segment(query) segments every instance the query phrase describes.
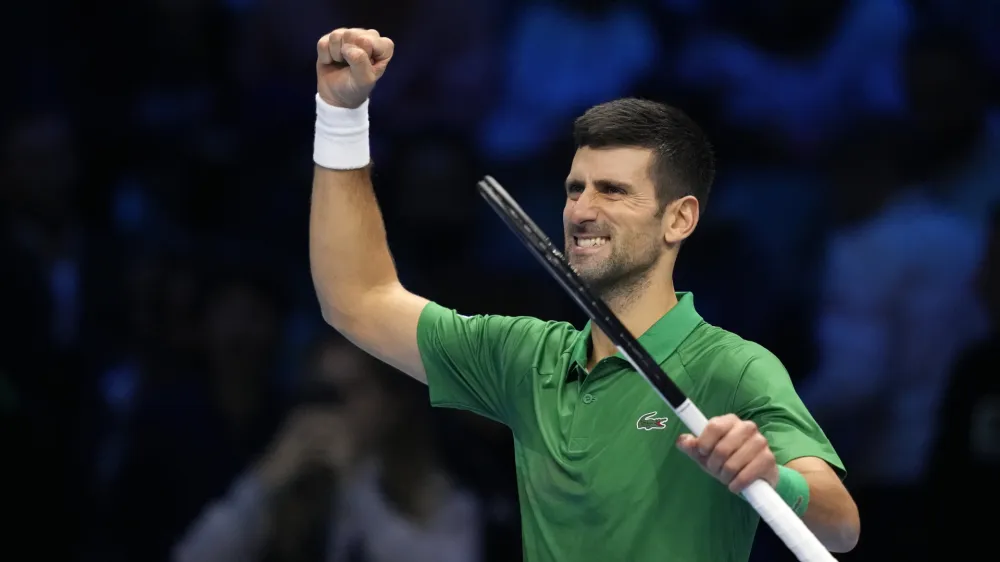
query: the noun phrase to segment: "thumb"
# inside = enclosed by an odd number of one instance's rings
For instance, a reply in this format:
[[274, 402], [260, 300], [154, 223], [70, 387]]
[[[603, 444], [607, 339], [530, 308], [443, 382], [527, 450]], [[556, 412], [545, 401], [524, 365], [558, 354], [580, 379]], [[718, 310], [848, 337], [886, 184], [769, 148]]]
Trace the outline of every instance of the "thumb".
[[696, 448], [697, 440], [693, 435], [684, 433], [679, 436], [676, 442], [678, 448], [690, 457], [696, 460], [700, 460], [698, 452]]
[[360, 83], [366, 84], [375, 80], [374, 71], [371, 60], [365, 50], [357, 46], [344, 44], [342, 54], [344, 58], [348, 63], [351, 69], [351, 73]]

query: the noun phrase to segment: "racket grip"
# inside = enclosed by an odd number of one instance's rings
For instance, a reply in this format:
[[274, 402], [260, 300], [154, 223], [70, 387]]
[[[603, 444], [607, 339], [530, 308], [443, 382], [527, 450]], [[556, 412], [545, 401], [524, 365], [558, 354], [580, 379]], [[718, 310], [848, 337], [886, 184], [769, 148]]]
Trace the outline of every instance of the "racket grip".
[[[757, 480], [749, 485], [743, 492], [743, 496], [796, 557], [801, 562], [836, 562], [834, 558], [793, 510], [788, 506], [768, 483], [762, 480]], [[673, 410], [695, 436], [700, 436], [709, 421], [706, 417], [689, 399]]]
[[768, 483], [762, 480], [757, 480], [749, 485], [743, 492], [745, 498], [800, 562], [836, 562], [834, 558], [793, 510], [788, 506]]

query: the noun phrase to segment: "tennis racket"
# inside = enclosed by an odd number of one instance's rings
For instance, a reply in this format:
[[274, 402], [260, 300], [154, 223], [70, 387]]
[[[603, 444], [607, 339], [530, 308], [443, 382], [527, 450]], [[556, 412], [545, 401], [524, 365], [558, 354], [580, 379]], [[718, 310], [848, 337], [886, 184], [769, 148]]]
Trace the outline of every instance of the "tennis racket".
[[[695, 436], [701, 435], [708, 421], [706, 417], [664, 372], [652, 357], [624, 327], [603, 301], [597, 298], [565, 261], [562, 254], [494, 178], [487, 176], [477, 184], [479, 192], [533, 254], [602, 331], [613, 341], [626, 359], [651, 385]], [[827, 562], [836, 560], [770, 485], [761, 479], [749, 485], [742, 493], [753, 508], [801, 562]]]

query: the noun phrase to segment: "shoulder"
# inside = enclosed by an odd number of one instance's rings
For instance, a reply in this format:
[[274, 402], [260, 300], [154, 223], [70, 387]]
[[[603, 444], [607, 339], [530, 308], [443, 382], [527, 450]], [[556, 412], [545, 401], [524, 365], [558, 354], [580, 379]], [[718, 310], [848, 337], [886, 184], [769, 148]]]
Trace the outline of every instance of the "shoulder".
[[715, 396], [729, 396], [735, 400], [740, 391], [765, 392], [772, 388], [792, 386], [787, 370], [778, 357], [764, 346], [721, 328], [707, 323], [701, 323], [678, 349], [678, 354], [685, 369], [694, 382]]
[[678, 352], [685, 367], [699, 372], [704, 371], [732, 379], [736, 381], [748, 370], [756, 371], [762, 369], [784, 368], [776, 356], [762, 345], [745, 339], [736, 334], [703, 321], [678, 348]]
[[475, 337], [485, 344], [496, 344], [512, 347], [542, 348], [546, 351], [557, 349], [561, 351], [563, 346], [570, 342], [574, 341], [579, 331], [568, 322], [544, 320], [529, 316], [515, 316], [480, 314], [471, 315], [463, 314], [453, 309], [431, 302], [423, 309], [418, 327], [420, 337]]

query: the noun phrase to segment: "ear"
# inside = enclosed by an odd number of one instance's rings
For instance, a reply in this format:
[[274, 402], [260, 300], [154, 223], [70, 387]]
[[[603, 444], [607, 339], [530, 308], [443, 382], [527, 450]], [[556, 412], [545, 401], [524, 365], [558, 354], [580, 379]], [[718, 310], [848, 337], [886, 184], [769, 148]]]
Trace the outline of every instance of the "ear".
[[668, 205], [662, 219], [663, 235], [666, 243], [671, 245], [679, 243], [689, 237], [697, 226], [700, 216], [700, 206], [696, 197], [689, 195], [675, 200]]

